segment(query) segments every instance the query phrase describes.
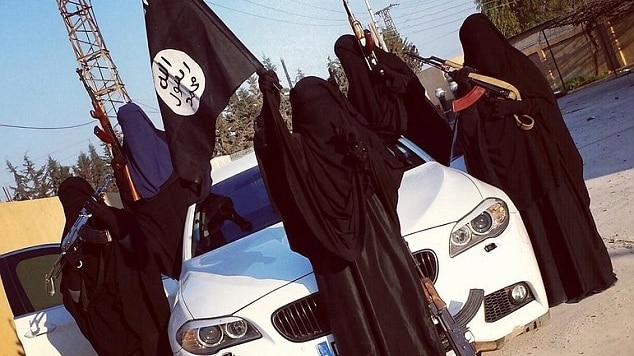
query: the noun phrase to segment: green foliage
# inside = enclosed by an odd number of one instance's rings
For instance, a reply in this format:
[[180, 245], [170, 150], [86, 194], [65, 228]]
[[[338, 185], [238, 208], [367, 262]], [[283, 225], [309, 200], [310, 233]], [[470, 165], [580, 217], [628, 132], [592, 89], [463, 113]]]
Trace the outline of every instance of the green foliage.
[[[49, 183], [54, 189], [60, 185], [62, 181], [71, 176], [71, 167], [61, 165], [61, 164], [50, 156], [49, 155], [46, 165], [46, 170], [48, 178]], [[52, 192], [54, 196], [55, 191]]]
[[328, 56], [328, 61], [327, 66], [329, 74], [328, 80], [333, 83], [336, 83], [340, 91], [345, 95], [347, 95], [348, 89], [348, 81], [342, 66], [338, 58], [333, 59]]
[[560, 15], [565, 14], [572, 10], [571, 2], [566, 0], [524, 0], [520, 1], [514, 0], [474, 0], [479, 11], [488, 16], [500, 31], [508, 38], [519, 33]]
[[22, 168], [19, 169], [8, 161], [6, 161], [8, 170], [13, 174], [16, 185], [15, 187], [9, 187], [13, 192], [13, 200], [27, 200], [48, 197], [51, 189], [46, 180], [45, 166], [37, 168], [32, 160], [25, 154], [23, 158]]
[[565, 86], [568, 91], [570, 91], [604, 78], [608, 75], [610, 75], [608, 73], [604, 73], [604, 74], [592, 76], [584, 76], [576, 77], [565, 82]]
[[[252, 147], [254, 131], [253, 123], [255, 119], [259, 114], [262, 106], [262, 95], [258, 86], [258, 79], [257, 75], [253, 75], [238, 89], [230, 99], [228, 106], [219, 116], [216, 122], [216, 139], [214, 156], [233, 154], [248, 148]], [[288, 89], [283, 87], [281, 98], [281, 112], [283, 117], [290, 123], [290, 103], [288, 100]], [[265, 58], [263, 62], [264, 67], [275, 71], [276, 67], [269, 58]], [[298, 76], [303, 75], [300, 70]]]
[[[55, 196], [60, 183], [65, 179], [71, 176], [79, 176], [85, 178], [94, 187], [102, 185], [106, 174], [111, 173], [109, 162], [106, 155], [100, 156], [93, 145], [89, 145], [88, 150], [88, 154], [81, 152], [77, 159], [77, 164], [71, 167], [62, 165], [56, 160], [49, 156], [47, 162], [39, 168], [35, 164], [26, 153], [23, 159], [22, 167], [20, 169], [10, 162], [6, 161], [7, 168], [13, 175], [16, 186], [8, 186], [12, 193], [12, 199], [16, 201], [35, 199]], [[116, 191], [115, 185], [110, 185], [110, 191]]]
[[420, 73], [422, 70], [423, 64], [419, 61], [405, 54], [405, 53], [410, 52], [419, 55], [418, 51], [412, 43], [407, 41], [407, 39], [403, 39], [399, 34], [390, 29], [385, 29], [382, 34], [384, 41], [390, 52], [396, 54], [400, 58], [416, 73]]
[[98, 154], [94, 145], [90, 144], [88, 148], [88, 154], [81, 152], [77, 160], [77, 164], [72, 167], [73, 175], [86, 179], [94, 188], [103, 184], [105, 175], [111, 173], [111, 170], [107, 161], [103, 157]]

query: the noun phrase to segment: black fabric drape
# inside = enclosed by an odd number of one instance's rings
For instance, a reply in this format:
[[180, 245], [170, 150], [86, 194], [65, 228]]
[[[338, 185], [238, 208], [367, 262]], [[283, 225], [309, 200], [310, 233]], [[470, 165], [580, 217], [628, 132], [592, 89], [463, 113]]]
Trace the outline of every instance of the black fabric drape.
[[[427, 98], [425, 94], [425, 89], [416, 75], [397, 55], [376, 48], [375, 52], [379, 65], [372, 73], [368, 69], [356, 38], [351, 35], [343, 35], [336, 42], [334, 47], [335, 53], [339, 59], [347, 77], [349, 85], [347, 96], [353, 106], [370, 122], [368, 127], [384, 138], [395, 138], [400, 135], [404, 135], [426, 151], [436, 160], [444, 165], [448, 165], [452, 139], [452, 132], [450, 126]], [[379, 75], [378, 71], [383, 71], [384, 75]]]
[[[149, 257], [154, 260], [163, 274], [173, 279], [179, 279], [182, 265], [182, 256], [183, 234], [188, 207], [193, 204], [202, 200], [208, 195], [211, 179], [209, 175], [207, 181], [200, 185], [186, 181], [173, 175], [161, 188], [157, 194], [151, 198], [139, 200], [130, 206], [134, 214], [138, 225], [144, 236], [147, 246]], [[201, 185], [206, 187], [201, 193]]]
[[[67, 262], [63, 268], [61, 286], [64, 304], [75, 320], [81, 332], [89, 341], [99, 355], [170, 355], [171, 351], [167, 335], [167, 327], [170, 312], [160, 273], [144, 251], [145, 244], [132, 215], [127, 211], [110, 207], [120, 227], [119, 235], [113, 235], [113, 241], [101, 244], [79, 242], [82, 259], [82, 266], [79, 270]], [[73, 177], [64, 181], [59, 187], [59, 196], [66, 218], [64, 236], [73, 224], [86, 200], [94, 193], [93, 189], [84, 179]], [[78, 304], [71, 297], [69, 290], [81, 291], [82, 295]], [[96, 229], [102, 228], [92, 217], [87, 224]]]
[[340, 354], [344, 356], [363, 355], [444, 355], [417, 280], [412, 258], [401, 236], [396, 206], [401, 169], [387, 152], [382, 141], [366, 127], [367, 123], [341, 93], [325, 80], [308, 76], [299, 81], [291, 92], [293, 135], [288, 131], [279, 113], [274, 93], [263, 89], [265, 102], [255, 137], [255, 149], [270, 196], [284, 223], [291, 248], [311, 260], [322, 299], [327, 307], [331, 328]]
[[551, 306], [567, 301], [575, 301], [608, 287], [616, 281], [609, 256], [597, 229], [589, 208], [590, 199], [583, 177], [583, 161], [566, 126], [550, 86], [534, 63], [520, 51], [511, 46], [501, 33], [484, 14], [474, 14], [467, 18], [459, 31], [464, 52], [465, 65], [476, 69], [478, 73], [497, 78], [514, 85], [521, 94], [521, 113], [530, 115], [535, 121], [535, 127], [527, 132], [516, 127], [513, 116], [495, 117], [491, 114], [500, 99], [486, 98], [460, 116], [460, 132], [465, 151], [465, 160], [469, 173], [504, 190], [519, 209], [533, 244]]
[[[199, 166], [205, 170], [196, 183], [183, 179], [173, 170], [169, 149], [165, 141], [165, 132], [155, 128], [153, 124], [141, 109], [132, 102], [120, 107], [117, 117], [124, 135], [123, 146], [126, 160], [130, 169], [132, 179], [142, 198], [137, 201], [127, 201], [125, 206], [134, 213], [147, 245], [146, 250], [150, 258], [154, 260], [162, 273], [174, 279], [179, 279], [182, 261], [182, 244], [184, 224], [188, 207], [192, 204], [203, 200], [209, 195], [211, 182], [210, 172], [211, 168], [209, 163]], [[127, 183], [117, 178], [117, 185], [121, 187]]]

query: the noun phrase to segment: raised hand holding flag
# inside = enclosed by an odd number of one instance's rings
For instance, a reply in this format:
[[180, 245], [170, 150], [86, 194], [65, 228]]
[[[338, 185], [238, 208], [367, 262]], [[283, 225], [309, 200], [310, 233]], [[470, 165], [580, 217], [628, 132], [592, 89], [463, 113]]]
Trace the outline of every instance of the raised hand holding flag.
[[201, 181], [201, 175], [209, 172], [209, 161], [214, 153], [216, 118], [227, 105], [231, 96], [246, 79], [263, 66], [209, 7], [201, 0], [144, 0], [146, 29], [153, 77], [174, 169], [181, 178], [194, 182]]

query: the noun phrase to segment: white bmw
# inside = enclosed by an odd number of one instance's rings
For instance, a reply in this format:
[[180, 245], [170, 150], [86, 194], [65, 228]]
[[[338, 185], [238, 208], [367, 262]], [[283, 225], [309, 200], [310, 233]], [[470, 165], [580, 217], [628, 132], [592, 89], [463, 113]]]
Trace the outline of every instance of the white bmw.
[[[164, 279], [167, 294], [173, 307], [169, 328], [172, 350], [176, 355], [258, 356], [337, 356], [335, 342], [329, 332], [330, 321], [325, 317], [310, 262], [289, 249], [283, 226], [271, 206], [254, 157], [251, 153], [222, 167], [214, 167], [214, 192], [231, 198], [237, 211], [252, 223], [253, 230], [244, 233], [234, 222], [226, 221], [220, 231], [210, 231], [208, 211], [204, 206], [190, 206], [184, 236], [183, 270], [179, 281]], [[403, 139], [391, 151], [411, 166], [404, 176], [401, 186], [398, 210], [404, 236], [414, 256], [432, 280], [457, 322], [468, 328], [468, 336], [482, 351], [500, 348], [506, 340], [541, 324], [549, 316], [547, 300], [532, 248], [517, 209], [503, 192], [460, 171], [436, 163], [409, 141]], [[0, 275], [13, 317], [16, 331], [26, 355], [95, 355], [61, 302], [60, 292], [52, 298], [44, 293], [42, 277], [59, 254], [59, 244], [45, 244], [0, 255]]]
[[[271, 205], [253, 152], [222, 167], [214, 167], [212, 192], [231, 198], [237, 212], [249, 220], [254, 229], [245, 233], [233, 222], [225, 221], [220, 233], [210, 233], [205, 206], [190, 206], [184, 236], [183, 268], [176, 294], [172, 296], [173, 306], [169, 329], [172, 351], [177, 355], [263, 356], [296, 355], [324, 356], [337, 355], [335, 342], [329, 332], [329, 324], [334, 321], [327, 320], [309, 260], [290, 250], [283, 226]], [[391, 151], [412, 167], [405, 173], [399, 192], [398, 211], [403, 234], [414, 256], [432, 280], [457, 322], [468, 327], [467, 338], [476, 342], [480, 351], [498, 349], [510, 338], [540, 325], [549, 315], [547, 299], [532, 247], [518, 211], [505, 193], [456, 169], [446, 167], [432, 160], [421, 150], [406, 139], [401, 139]]]

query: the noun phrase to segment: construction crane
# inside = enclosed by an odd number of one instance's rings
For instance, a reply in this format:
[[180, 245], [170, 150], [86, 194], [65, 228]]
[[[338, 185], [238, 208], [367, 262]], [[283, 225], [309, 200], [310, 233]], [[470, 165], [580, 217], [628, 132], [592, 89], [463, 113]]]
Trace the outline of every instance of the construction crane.
[[[92, 102], [94, 109], [91, 113], [94, 118], [98, 119], [101, 127], [96, 126], [94, 132], [101, 140], [109, 145], [111, 157], [122, 157], [121, 146], [118, 138], [119, 134], [115, 131], [110, 123], [111, 120], [116, 119], [117, 110], [122, 105], [131, 101], [120, 78], [116, 67], [106, 46], [94, 16], [94, 12], [90, 0], [57, 0], [59, 10], [67, 30], [70, 42], [78, 64], [77, 72]], [[115, 167], [115, 176], [120, 171], [127, 184], [127, 192], [133, 201], [141, 199], [133, 184], [127, 166], [123, 165]]]
[[108, 118], [116, 118], [117, 108], [131, 100], [120, 78], [116, 67], [105, 44], [94, 16], [94, 12], [90, 0], [56, 0], [63, 20], [67, 30], [70, 42], [78, 64], [77, 72], [89, 91], [89, 95], [100, 104]]

